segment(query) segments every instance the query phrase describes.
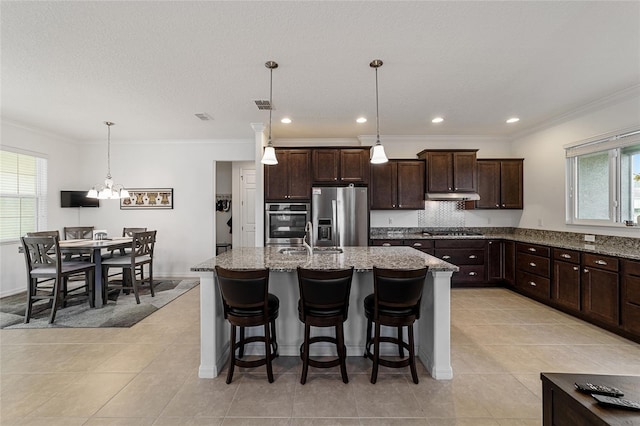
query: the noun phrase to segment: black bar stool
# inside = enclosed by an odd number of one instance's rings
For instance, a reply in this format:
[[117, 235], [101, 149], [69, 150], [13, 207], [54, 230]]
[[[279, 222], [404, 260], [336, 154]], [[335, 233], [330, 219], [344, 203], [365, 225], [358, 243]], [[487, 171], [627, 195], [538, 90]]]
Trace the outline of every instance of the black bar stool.
[[[374, 266], [374, 293], [367, 296], [364, 300], [365, 315], [367, 319], [367, 330], [365, 356], [373, 360], [371, 379], [372, 384], [376, 384], [379, 365], [395, 368], [410, 366], [413, 382], [417, 384], [418, 379], [415, 361], [415, 350], [413, 324], [420, 316], [420, 306], [424, 283], [428, 267], [412, 270], [395, 270], [378, 268]], [[394, 361], [380, 357], [380, 342], [397, 344], [400, 357], [404, 357], [403, 347], [407, 349], [409, 353], [408, 358]], [[381, 336], [381, 325], [397, 328], [397, 337]], [[402, 335], [402, 329], [405, 325], [408, 329], [408, 342], [404, 342]], [[375, 331], [372, 337], [372, 323], [375, 323]], [[373, 344], [373, 353], [370, 349]]]
[[[303, 362], [303, 368], [300, 382], [305, 385], [309, 366], [320, 368], [328, 368], [340, 365], [343, 383], [348, 383], [348, 378], [346, 370], [346, 348], [344, 342], [344, 333], [343, 324], [347, 319], [350, 292], [353, 272], [353, 268], [337, 270], [311, 270], [297, 267], [300, 296], [298, 307], [299, 318], [305, 325], [304, 341], [300, 349], [300, 355]], [[337, 350], [337, 358], [329, 361], [322, 361], [311, 359], [309, 354], [310, 350], [310, 345], [319, 342], [326, 342], [335, 343]], [[336, 337], [326, 336], [318, 336], [310, 337], [311, 326], [318, 327], [335, 327]]]
[[[279, 300], [275, 295], [268, 293], [269, 275], [269, 269], [247, 270], [230, 270], [215, 266], [216, 274], [222, 298], [224, 315], [231, 325], [230, 342], [230, 361], [226, 384], [231, 383], [235, 366], [250, 368], [266, 365], [268, 381], [273, 382], [272, 360], [278, 356], [275, 323], [279, 313]], [[244, 354], [244, 345], [253, 342], [264, 342], [265, 348], [265, 357], [256, 360], [248, 361], [241, 360]], [[264, 326], [264, 335], [245, 338], [245, 327], [254, 327], [256, 326]], [[240, 328], [240, 337], [236, 342], [236, 327]], [[236, 349], [239, 353], [236, 358]]]

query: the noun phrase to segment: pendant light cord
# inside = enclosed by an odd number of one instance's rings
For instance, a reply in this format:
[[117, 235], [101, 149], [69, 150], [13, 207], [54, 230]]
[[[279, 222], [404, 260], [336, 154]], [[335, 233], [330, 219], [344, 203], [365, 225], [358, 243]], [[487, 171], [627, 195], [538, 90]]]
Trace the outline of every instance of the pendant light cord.
[[105, 123], [108, 127], [108, 132], [107, 159], [107, 178], [110, 179], [112, 178], [110, 172], [110, 128], [113, 123], [111, 122], [105, 122]]
[[273, 107], [272, 100], [273, 72], [273, 68], [270, 68], [270, 87], [269, 108], [269, 131], [268, 142], [268, 146], [272, 146], [272, 138], [271, 140], [272, 134], [272, 113]]
[[379, 120], [379, 113], [378, 92], [378, 69], [376, 66], [375, 71], [376, 92], [376, 117], [377, 137], [377, 144], [380, 144]]

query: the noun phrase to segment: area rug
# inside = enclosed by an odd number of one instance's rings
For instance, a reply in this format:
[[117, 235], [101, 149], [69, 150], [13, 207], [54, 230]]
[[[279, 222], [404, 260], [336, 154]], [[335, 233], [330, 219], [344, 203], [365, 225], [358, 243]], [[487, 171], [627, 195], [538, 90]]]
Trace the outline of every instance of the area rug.
[[110, 293], [108, 303], [99, 309], [91, 309], [85, 298], [70, 302], [65, 308], [58, 308], [54, 324], [48, 324], [50, 311], [46, 306], [46, 302], [42, 302], [42, 306], [34, 305], [32, 317], [28, 324], [23, 323], [27, 297], [26, 292], [10, 296], [0, 299], [0, 328], [5, 329], [32, 328], [88, 328], [111, 327], [130, 327], [186, 292], [199, 284], [199, 279], [186, 279], [182, 280], [154, 280], [155, 297], [151, 297], [148, 286], [140, 287], [140, 304], [136, 304], [134, 293], [124, 294], [119, 291]]

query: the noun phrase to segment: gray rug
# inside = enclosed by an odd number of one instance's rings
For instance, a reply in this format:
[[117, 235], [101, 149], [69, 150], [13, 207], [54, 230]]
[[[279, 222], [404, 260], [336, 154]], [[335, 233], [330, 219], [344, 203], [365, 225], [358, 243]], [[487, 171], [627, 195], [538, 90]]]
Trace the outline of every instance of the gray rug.
[[140, 304], [136, 304], [135, 295], [118, 292], [110, 292], [108, 304], [99, 309], [90, 308], [87, 299], [79, 299], [70, 303], [67, 307], [58, 309], [54, 324], [48, 324], [50, 310], [46, 306], [46, 302], [34, 305], [32, 316], [28, 324], [23, 323], [27, 297], [26, 292], [10, 296], [0, 299], [0, 328], [5, 329], [32, 328], [87, 328], [110, 327], [130, 327], [186, 292], [199, 284], [198, 278], [181, 280], [154, 280], [155, 297], [151, 297], [148, 286], [142, 287], [140, 291]]

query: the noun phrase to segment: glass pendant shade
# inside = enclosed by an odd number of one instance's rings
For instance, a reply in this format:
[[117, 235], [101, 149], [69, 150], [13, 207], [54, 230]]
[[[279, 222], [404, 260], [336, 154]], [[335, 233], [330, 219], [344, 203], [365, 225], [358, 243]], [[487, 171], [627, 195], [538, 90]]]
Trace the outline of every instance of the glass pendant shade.
[[380, 164], [388, 162], [388, 159], [384, 151], [384, 147], [380, 144], [376, 144], [373, 148], [372, 156], [370, 160], [371, 164]]
[[266, 146], [264, 149], [263, 157], [262, 158], [261, 163], [267, 165], [274, 165], [278, 164], [278, 162], [275, 154], [275, 150], [273, 146]]
[[114, 183], [110, 173], [110, 127], [115, 124], [112, 122], [104, 122], [108, 127], [107, 159], [107, 175], [103, 184], [94, 185], [87, 193], [87, 198], [108, 199], [117, 199], [130, 197], [130, 195], [123, 185]]

